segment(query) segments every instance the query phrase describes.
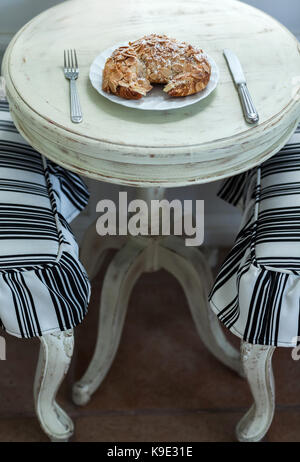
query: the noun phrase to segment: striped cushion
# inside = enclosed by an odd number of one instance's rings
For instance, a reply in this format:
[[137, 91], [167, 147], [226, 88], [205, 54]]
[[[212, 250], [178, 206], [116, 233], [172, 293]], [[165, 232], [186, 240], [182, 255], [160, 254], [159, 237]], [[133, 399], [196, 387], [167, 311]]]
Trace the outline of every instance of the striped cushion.
[[256, 344], [280, 346], [293, 346], [297, 344], [297, 338], [300, 334], [300, 184], [300, 126], [284, 148], [273, 157], [256, 168], [225, 181], [218, 195], [232, 204], [242, 206], [244, 211], [242, 224], [233, 248], [227, 257], [218, 275], [210, 295], [211, 307], [222, 323], [235, 334], [250, 343]]
[[84, 208], [88, 199], [88, 193], [85, 185], [78, 176], [47, 160], [28, 145], [17, 131], [12, 121], [6, 101], [0, 101], [0, 271], [0, 323], [5, 330], [15, 336], [29, 338], [47, 333], [71, 329], [81, 322], [86, 313], [90, 294], [90, 285], [85, 271], [78, 259], [78, 247], [68, 223]]

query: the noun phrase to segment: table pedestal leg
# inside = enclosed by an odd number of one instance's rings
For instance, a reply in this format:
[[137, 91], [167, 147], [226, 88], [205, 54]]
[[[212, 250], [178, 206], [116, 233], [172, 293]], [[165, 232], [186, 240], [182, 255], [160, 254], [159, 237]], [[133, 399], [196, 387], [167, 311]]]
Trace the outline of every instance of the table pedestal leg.
[[162, 245], [164, 249], [168, 249], [168, 254], [161, 255], [161, 263], [162, 267], [171, 273], [180, 283], [184, 290], [196, 328], [203, 342], [212, 354], [224, 364], [237, 372], [240, 376], [244, 376], [243, 370], [240, 358], [240, 354], [229, 342], [225, 336], [216, 315], [212, 311], [209, 305], [208, 299], [209, 291], [212, 285], [213, 280], [210, 268], [205, 258], [198, 248], [192, 247], [186, 247], [180, 238], [172, 236], [163, 240]]
[[108, 250], [113, 249], [119, 249], [125, 244], [126, 240], [126, 236], [107, 236], [100, 238], [96, 230], [96, 222], [93, 222], [85, 233], [83, 241], [80, 250], [80, 258], [89, 276], [92, 281], [99, 271]]
[[117, 253], [111, 262], [105, 276], [101, 296], [99, 322], [97, 341], [93, 357], [82, 379], [73, 385], [73, 401], [78, 405], [83, 405], [87, 403], [106, 375], [112, 363], [118, 347], [126, 314], [129, 297], [133, 286], [144, 270], [144, 248], [136, 244], [135, 240], [129, 240], [127, 244], [120, 250]]
[[[93, 357], [83, 377], [73, 386], [73, 399], [76, 404], [83, 405], [87, 403], [106, 375], [115, 356], [119, 343], [130, 293], [135, 283], [143, 272], [152, 272], [163, 268], [173, 274], [183, 287], [198, 333], [209, 350], [215, 357], [241, 375], [242, 371], [239, 352], [233, 348], [224, 335], [217, 319], [208, 304], [208, 292], [212, 282], [212, 277], [210, 267], [199, 250], [194, 247], [186, 247], [182, 238], [172, 236], [166, 237], [126, 237], [127, 242], [117, 253], [108, 268], [102, 288], [100, 316], [97, 343]], [[107, 239], [106, 243], [102, 242], [98, 251], [95, 239], [91, 239], [94, 230], [89, 229], [88, 242], [82, 245], [85, 252], [83, 260], [88, 263], [87, 267], [90, 275], [94, 274], [97, 267], [97, 258], [103, 254], [103, 249], [109, 248], [114, 242], [115, 237], [97, 237], [98, 243]], [[162, 199], [162, 190], [154, 188], [143, 192], [140, 196], [149, 203], [152, 198]], [[113, 248], [122, 245], [123, 237]]]

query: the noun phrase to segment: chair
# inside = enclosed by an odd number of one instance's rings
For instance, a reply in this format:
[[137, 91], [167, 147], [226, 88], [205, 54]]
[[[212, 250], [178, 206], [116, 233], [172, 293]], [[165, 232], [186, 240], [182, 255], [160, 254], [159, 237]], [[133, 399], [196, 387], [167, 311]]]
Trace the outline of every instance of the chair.
[[241, 206], [244, 210], [242, 224], [234, 245], [226, 259], [217, 277], [210, 295], [211, 308], [217, 315], [220, 321], [234, 334], [241, 338], [241, 353], [243, 366], [255, 403], [237, 425], [237, 436], [240, 441], [258, 441], [262, 439], [270, 427], [273, 418], [275, 405], [274, 384], [271, 361], [275, 347], [295, 347], [300, 341], [300, 312], [299, 308], [300, 294], [300, 133], [300, 125], [292, 138], [277, 154], [257, 168], [225, 181], [218, 195], [232, 204]]
[[35, 409], [42, 428], [53, 441], [65, 441], [73, 434], [73, 422], [55, 401], [56, 393], [68, 369], [73, 350], [73, 328], [82, 321], [86, 314], [90, 293], [90, 285], [85, 271], [78, 258], [78, 247], [68, 223], [84, 208], [88, 199], [88, 193], [84, 184], [78, 176], [47, 160], [27, 144], [18, 132], [11, 119], [7, 102], [3, 97], [0, 101], [0, 296], [0, 323], [3, 329], [10, 334], [22, 338], [40, 337], [41, 345], [34, 386]]

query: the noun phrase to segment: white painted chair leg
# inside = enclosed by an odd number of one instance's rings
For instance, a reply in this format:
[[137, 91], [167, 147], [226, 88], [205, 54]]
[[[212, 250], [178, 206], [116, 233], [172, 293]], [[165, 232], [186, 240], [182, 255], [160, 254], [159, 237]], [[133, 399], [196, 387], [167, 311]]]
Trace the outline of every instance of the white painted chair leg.
[[83, 377], [73, 385], [73, 401], [78, 405], [83, 405], [88, 402], [107, 374], [114, 358], [119, 344], [130, 294], [135, 283], [144, 270], [144, 247], [140, 246], [133, 240], [128, 240], [127, 244], [117, 253], [111, 262], [106, 273], [102, 290], [100, 306], [100, 316], [97, 341], [93, 357]]
[[186, 295], [192, 315], [194, 321], [198, 332], [203, 342], [212, 354], [224, 364], [232, 369], [242, 376], [244, 375], [240, 358], [240, 354], [231, 344], [224, 335], [219, 322], [217, 318], [209, 306], [208, 297], [209, 290], [212, 284], [212, 277], [210, 267], [198, 248], [194, 247], [186, 247], [182, 239], [173, 236], [163, 241], [163, 247], [169, 251], [169, 252], [161, 257], [161, 265], [175, 276], [182, 286]]
[[253, 442], [260, 441], [266, 434], [272, 422], [274, 413], [275, 403], [274, 381], [271, 361], [275, 347], [257, 345], [253, 345], [242, 341], [241, 346], [241, 352], [242, 360], [246, 376], [254, 399], [254, 403], [247, 413], [243, 417], [238, 424], [236, 428], [236, 434], [239, 441], [246, 442]]
[[68, 370], [72, 356], [74, 343], [73, 330], [63, 332], [48, 334], [40, 337], [41, 344], [40, 351], [34, 384], [34, 397], [36, 413], [42, 428], [52, 441], [67, 441], [72, 436], [74, 429], [73, 423], [69, 416], [65, 413], [55, 400], [56, 394], [62, 381]]
[[97, 234], [96, 227], [96, 221], [90, 225], [85, 234], [83, 238], [82, 243], [80, 247], [80, 258], [89, 276], [92, 281], [99, 271], [104, 260], [107, 252], [110, 249], [119, 249], [125, 244], [126, 240], [126, 236], [101, 236]]

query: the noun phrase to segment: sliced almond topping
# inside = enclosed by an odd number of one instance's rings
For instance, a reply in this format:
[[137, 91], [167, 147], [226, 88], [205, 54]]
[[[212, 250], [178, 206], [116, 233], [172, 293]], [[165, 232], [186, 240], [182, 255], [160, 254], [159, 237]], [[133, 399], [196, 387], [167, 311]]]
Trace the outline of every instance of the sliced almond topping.
[[116, 92], [117, 86], [119, 85], [141, 94], [145, 94], [152, 88], [151, 83], [166, 83], [164, 91], [169, 92], [173, 90], [172, 96], [183, 96], [203, 90], [208, 83], [211, 71], [211, 67], [203, 54], [203, 50], [194, 47], [186, 43], [171, 39], [164, 35], [151, 34], [133, 42], [129, 42], [128, 46], [123, 46], [114, 51], [111, 57], [107, 59], [103, 75], [103, 88], [107, 91]]

